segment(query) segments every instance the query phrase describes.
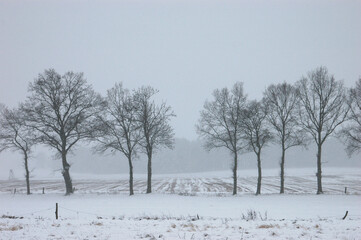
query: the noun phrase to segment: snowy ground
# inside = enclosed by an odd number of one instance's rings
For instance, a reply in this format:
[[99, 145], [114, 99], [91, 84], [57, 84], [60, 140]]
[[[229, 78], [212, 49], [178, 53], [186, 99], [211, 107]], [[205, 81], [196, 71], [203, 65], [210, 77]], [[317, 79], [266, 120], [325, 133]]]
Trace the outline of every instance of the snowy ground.
[[[360, 239], [361, 233], [361, 197], [357, 195], [318, 196], [314, 195], [279, 195], [223, 197], [187, 196], [171, 195], [167, 194], [137, 195], [130, 197], [124, 194], [111, 195], [101, 194], [78, 194], [68, 197], [58, 194], [35, 195], [30, 196], [2, 194], [0, 198], [0, 214], [4, 217], [0, 218], [0, 239], [228, 239], [300, 239]], [[257, 219], [247, 221], [249, 209], [256, 211]], [[59, 202], [59, 221], [54, 218], [55, 202]], [[342, 220], [346, 210], [350, 212], [346, 219]], [[14, 220], [9, 216], [22, 217]]]
[[[122, 184], [125, 179], [117, 182], [112, 178], [104, 178], [99, 182], [91, 179], [87, 181], [82, 176], [75, 177], [74, 184], [79, 191], [71, 196], [63, 196], [61, 183], [58, 179], [43, 180], [37, 179], [32, 181], [41, 181], [46, 186], [53, 184], [54, 188], [43, 194], [36, 193], [29, 196], [22, 193], [21, 182], [10, 186], [8, 181], [2, 181], [0, 187], [0, 239], [361, 239], [361, 216], [360, 173], [350, 170], [347, 174], [335, 170], [323, 179], [328, 193], [323, 195], [315, 195], [310, 188], [312, 177], [299, 171], [288, 178], [288, 193], [284, 195], [270, 193], [278, 188], [267, 187], [277, 183], [276, 176], [269, 175], [272, 184], [265, 177], [264, 185], [269, 193], [261, 196], [250, 194], [254, 188], [252, 185], [254, 176], [245, 174], [240, 180], [241, 189], [247, 189], [243, 184], [249, 184], [249, 190], [235, 196], [224, 193], [216, 182], [228, 183], [226, 173], [212, 173], [192, 175], [155, 176], [155, 180], [172, 187], [174, 194], [164, 186], [155, 188], [157, 194], [137, 194], [131, 197], [120, 187], [115, 191], [109, 191], [113, 186]], [[355, 191], [346, 195], [340, 189], [345, 185]], [[59, 203], [59, 219], [55, 220], [55, 203]], [[11, 186], [19, 189], [15, 195], [10, 193]], [[144, 185], [137, 184], [138, 192], [143, 192]], [[341, 220], [347, 210], [349, 213], [345, 220]], [[192, 196], [183, 193], [199, 193]], [[39, 192], [42, 185], [38, 183]], [[87, 192], [86, 187], [93, 188]], [[140, 176], [136, 181], [141, 181]], [[114, 185], [109, 185], [113, 181]], [[252, 212], [253, 216], [248, 215]]]
[[[152, 184], [153, 192], [158, 193], [186, 195], [197, 195], [201, 196], [208, 195], [225, 196], [231, 194], [233, 187], [233, 181], [231, 171], [224, 171], [220, 172], [192, 173], [182, 174], [154, 175]], [[116, 194], [129, 192], [128, 175], [124, 174], [118, 175], [94, 175], [72, 174], [73, 184], [77, 193]], [[340, 169], [331, 168], [323, 170], [323, 189], [326, 194], [344, 194], [346, 186], [348, 194], [361, 194], [361, 169]], [[314, 169], [304, 168], [306, 169], [290, 169], [286, 170], [285, 186], [285, 192], [289, 194], [315, 194], [317, 185]], [[44, 187], [46, 193], [64, 193], [64, 182], [60, 174], [49, 174], [42, 173], [31, 179], [31, 187], [33, 193], [41, 193]], [[241, 194], [251, 194], [255, 193], [257, 183], [256, 170], [240, 170], [238, 173], [238, 192]], [[267, 194], [279, 193], [279, 178], [278, 169], [268, 169], [263, 171], [262, 188], [262, 193]], [[0, 193], [11, 193], [16, 189], [16, 193], [26, 193], [25, 179], [18, 179], [16, 180], [0, 180]], [[136, 174], [134, 180], [134, 190], [136, 194], [142, 193], [146, 193], [146, 180], [147, 176], [144, 174]]]

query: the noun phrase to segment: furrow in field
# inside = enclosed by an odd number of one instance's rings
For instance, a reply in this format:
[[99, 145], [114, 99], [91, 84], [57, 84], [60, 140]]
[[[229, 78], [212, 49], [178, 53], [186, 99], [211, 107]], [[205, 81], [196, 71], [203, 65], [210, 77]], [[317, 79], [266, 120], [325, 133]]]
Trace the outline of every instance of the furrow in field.
[[[162, 177], [158, 176], [152, 180], [152, 189], [154, 193], [161, 193], [186, 195], [209, 194], [231, 194], [233, 189], [233, 180], [231, 176], [223, 177], [199, 177], [195, 176], [191, 177]], [[117, 180], [86, 180], [82, 179], [73, 181], [76, 192], [83, 193], [129, 193], [129, 183], [127, 179]], [[348, 194], [361, 194], [361, 174], [345, 175], [336, 175], [325, 175], [323, 178], [323, 189], [325, 193], [332, 194], [343, 194], [346, 186]], [[285, 176], [285, 193], [292, 194], [314, 194], [317, 188], [315, 175], [305, 175], [303, 176]], [[42, 189], [45, 188], [45, 193], [64, 193], [64, 186], [62, 179], [50, 180], [31, 180], [31, 189], [33, 193], [42, 193]], [[253, 176], [251, 177], [240, 177], [237, 182], [238, 186], [238, 192], [241, 194], [255, 194], [257, 183], [257, 177]], [[278, 194], [280, 187], [280, 181], [279, 176], [267, 176], [262, 178], [262, 185], [261, 192], [265, 194]], [[6, 181], [0, 181], [0, 193], [13, 193], [16, 188], [16, 193], [26, 193], [26, 188], [25, 181], [18, 180]], [[134, 189], [135, 193], [146, 193], [147, 182], [146, 179], [134, 179]]]

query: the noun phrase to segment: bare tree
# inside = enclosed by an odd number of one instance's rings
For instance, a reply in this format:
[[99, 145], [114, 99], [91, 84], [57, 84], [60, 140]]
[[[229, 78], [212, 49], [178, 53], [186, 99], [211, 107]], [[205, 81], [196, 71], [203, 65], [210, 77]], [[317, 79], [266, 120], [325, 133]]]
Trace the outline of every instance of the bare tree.
[[242, 126], [244, 134], [244, 138], [246, 141], [248, 150], [252, 151], [256, 154], [257, 158], [258, 175], [257, 188], [256, 195], [261, 194], [261, 181], [262, 177], [261, 162], [261, 152], [264, 146], [266, 146], [272, 139], [272, 135], [268, 128], [266, 119], [267, 115], [267, 107], [261, 102], [255, 101], [251, 101], [247, 106], [243, 114], [242, 122]]
[[123, 88], [121, 83], [115, 85], [112, 89], [108, 90], [106, 99], [107, 105], [104, 112], [98, 116], [98, 120], [102, 125], [94, 132], [94, 136], [99, 143], [97, 147], [98, 151], [103, 152], [110, 150], [118, 151], [126, 156], [129, 166], [129, 185], [130, 195], [134, 195], [133, 184], [133, 160], [136, 156], [136, 151], [142, 138], [140, 127], [136, 118], [137, 108], [134, 101], [134, 97], [128, 90]]
[[349, 107], [349, 111], [348, 124], [342, 129], [341, 133], [341, 137], [344, 141], [346, 145], [346, 151], [350, 157], [352, 154], [361, 150], [361, 77], [356, 83], [355, 88], [351, 88], [348, 94], [347, 102]]
[[321, 167], [322, 163], [321, 158], [323, 144], [326, 140], [335, 130], [338, 126], [344, 122], [347, 116], [348, 110], [346, 102], [346, 98], [345, 89], [341, 81], [336, 81], [333, 75], [330, 75], [326, 67], [320, 67], [308, 73], [308, 77], [303, 77], [298, 83], [298, 87], [300, 95], [301, 108], [299, 112], [299, 117], [304, 130], [308, 132], [317, 145], [317, 194], [323, 193], [322, 186], [322, 172]]
[[231, 90], [224, 88], [220, 90], [216, 89], [213, 93], [214, 100], [210, 102], [206, 101], [203, 109], [200, 114], [201, 114], [198, 125], [196, 126], [198, 134], [205, 140], [205, 148], [209, 150], [215, 148], [226, 148], [230, 151], [234, 158], [233, 165], [233, 195], [237, 194], [237, 175], [238, 155], [243, 148], [245, 147], [242, 141], [242, 129], [240, 125], [240, 122], [242, 118], [242, 113], [246, 105], [246, 97], [243, 92], [243, 84], [238, 81]]
[[268, 87], [264, 94], [264, 100], [269, 110], [268, 112], [267, 119], [274, 129], [275, 135], [274, 141], [281, 146], [281, 152], [282, 150], [280, 165], [281, 172], [280, 173], [280, 194], [284, 193], [284, 175], [285, 157], [286, 151], [290, 148], [295, 146], [302, 145], [304, 141], [302, 132], [298, 129], [297, 114], [297, 105], [299, 101], [296, 89], [291, 85], [287, 83], [281, 83], [283, 84], [272, 85]]
[[101, 97], [93, 91], [92, 87], [86, 83], [83, 73], [68, 72], [61, 76], [54, 69], [50, 69], [41, 74], [29, 85], [29, 90], [31, 94], [22, 108], [26, 115], [26, 121], [29, 127], [39, 133], [39, 138], [40, 142], [55, 150], [61, 157], [63, 169], [62, 174], [65, 180], [66, 192], [67, 195], [73, 193], [72, 181], [69, 173], [70, 165], [67, 160], [67, 155], [80, 140], [88, 138], [94, 124], [95, 113], [99, 112], [102, 108], [102, 104]]
[[0, 152], [7, 149], [10, 149], [14, 151], [18, 151], [22, 153], [24, 158], [25, 176], [26, 180], [27, 192], [28, 196], [31, 193], [30, 188], [30, 173], [28, 165], [28, 162], [31, 151], [32, 146], [36, 143], [36, 138], [32, 131], [28, 128], [26, 126], [23, 114], [18, 109], [10, 110], [4, 106], [0, 106]]
[[152, 98], [158, 91], [151, 87], [140, 87], [135, 93], [134, 99], [135, 101], [135, 106], [137, 107], [136, 118], [140, 125], [142, 140], [139, 142], [143, 150], [146, 154], [148, 159], [148, 166], [147, 170], [148, 174], [147, 181], [147, 193], [152, 193], [151, 177], [152, 179], [152, 159], [153, 153], [157, 150], [162, 147], [173, 148], [174, 142], [174, 133], [173, 128], [169, 125], [170, 118], [175, 116], [170, 106], [167, 106], [164, 102], [159, 105], [156, 104]]

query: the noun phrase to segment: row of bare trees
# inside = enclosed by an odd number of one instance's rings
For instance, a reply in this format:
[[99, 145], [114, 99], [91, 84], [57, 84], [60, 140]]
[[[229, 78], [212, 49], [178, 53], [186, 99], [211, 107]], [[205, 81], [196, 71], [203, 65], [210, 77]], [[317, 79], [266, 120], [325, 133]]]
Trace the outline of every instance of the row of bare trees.
[[[206, 101], [200, 115], [199, 123], [196, 125], [198, 134], [205, 140], [205, 149], [227, 148], [233, 156], [233, 194], [237, 194], [237, 167], [240, 154], [251, 151], [257, 156], [258, 175], [257, 194], [261, 194], [261, 181], [262, 177], [261, 164], [261, 154], [263, 147], [270, 143], [274, 143], [280, 146], [281, 150], [280, 171], [280, 193], [284, 193], [285, 169], [286, 151], [292, 147], [299, 146], [305, 146], [313, 142], [317, 147], [317, 194], [323, 193], [322, 186], [322, 146], [330, 136], [336, 135], [344, 141], [349, 155], [361, 149], [361, 79], [356, 83], [356, 87], [347, 90], [341, 81], [337, 81], [328, 71], [326, 67], [320, 67], [312, 71], [293, 85], [284, 83], [268, 86], [261, 101], [248, 101], [243, 89], [243, 84], [238, 82], [230, 89], [215, 89], [212, 101]], [[336, 129], [343, 123], [341, 130], [336, 133]]]
[[142, 87], [132, 93], [128, 90], [123, 88], [121, 84], [117, 84], [111, 89], [107, 91], [106, 104], [104, 111], [97, 115], [97, 127], [92, 130], [92, 139], [98, 141], [97, 150], [101, 152], [112, 150], [118, 151], [124, 155], [128, 160], [129, 168], [129, 185], [130, 195], [134, 195], [133, 184], [133, 161], [138, 151], [145, 153], [148, 159], [148, 164], [147, 193], [151, 193], [152, 161], [153, 153], [161, 147], [165, 147], [172, 148], [174, 143], [174, 133], [172, 128], [169, 123], [170, 119], [175, 116], [171, 108], [164, 103], [157, 105], [151, 98], [158, 92], [151, 87]]
[[[174, 132], [169, 123], [174, 114], [171, 108], [165, 102], [157, 103], [154, 99], [158, 91], [150, 87], [144, 87], [131, 91], [125, 88], [119, 83], [109, 90], [104, 98], [96, 93], [86, 81], [82, 73], [67, 72], [63, 75], [58, 74], [55, 70], [49, 69], [40, 74], [29, 86], [29, 97], [17, 108], [12, 110], [0, 104], [0, 152], [8, 148], [23, 153], [27, 191], [30, 195], [30, 189], [28, 161], [33, 145], [42, 144], [54, 150], [62, 163], [62, 171], [67, 195], [74, 192], [70, 173], [69, 154], [81, 140], [95, 142], [95, 150], [103, 153], [107, 151], [122, 153], [127, 159], [129, 166], [129, 187], [130, 195], [134, 195], [133, 182], [133, 160], [141, 153], [146, 155], [148, 159], [147, 193], [151, 193], [152, 161], [154, 152], [163, 147], [172, 148], [174, 144]], [[284, 193], [284, 183], [286, 151], [294, 146], [305, 146], [313, 141], [317, 148], [317, 194], [322, 193], [322, 146], [328, 137], [334, 135], [337, 128], [343, 123], [343, 127], [336, 134], [345, 142], [347, 152], [351, 155], [361, 149], [361, 78], [353, 89], [347, 90], [341, 81], [336, 81], [333, 75], [329, 74], [325, 67], [318, 67], [293, 85], [286, 83], [268, 86], [261, 101], [249, 101], [244, 93], [243, 83], [236, 83], [232, 89], [216, 89], [213, 93], [213, 100], [205, 102], [199, 121], [196, 127], [199, 134], [204, 140], [207, 149], [224, 147], [229, 150], [233, 158], [233, 194], [237, 194], [237, 169], [240, 155], [245, 152], [254, 152], [257, 160], [258, 172], [257, 194], [261, 194], [262, 167], [261, 154], [264, 147], [271, 143], [278, 144], [281, 149], [280, 172], [280, 193]]]
[[54, 150], [62, 162], [62, 174], [65, 182], [66, 194], [70, 194], [74, 192], [70, 172], [70, 165], [67, 158], [69, 154], [80, 141], [96, 141], [96, 150], [102, 152], [113, 150], [121, 152], [128, 159], [130, 175], [129, 179], [130, 195], [134, 195], [133, 184], [133, 168], [132, 161], [138, 153], [145, 152], [148, 158], [148, 180], [147, 193], [151, 193], [152, 160], [153, 152], [162, 147], [172, 148], [174, 141], [173, 129], [169, 124], [170, 119], [175, 116], [170, 107], [165, 103], [157, 104], [153, 97], [159, 92], [151, 87], [142, 87], [137, 90], [130, 91], [117, 84], [107, 92], [107, 96], [103, 97], [96, 93], [86, 81], [82, 73], [67, 72], [63, 75], [58, 74], [55, 70], [50, 69], [41, 74], [29, 85], [29, 95], [24, 103], [14, 110], [1, 105], [0, 126], [0, 151], [7, 149], [23, 152], [24, 158], [24, 164], [26, 172], [27, 193], [30, 194], [28, 160], [32, 147], [37, 144], [42, 144]]

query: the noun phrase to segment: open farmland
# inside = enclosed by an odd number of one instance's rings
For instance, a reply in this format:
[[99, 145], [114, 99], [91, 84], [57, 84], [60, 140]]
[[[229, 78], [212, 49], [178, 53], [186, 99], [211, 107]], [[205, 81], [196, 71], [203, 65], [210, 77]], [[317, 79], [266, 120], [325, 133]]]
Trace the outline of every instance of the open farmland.
[[[175, 175], [155, 175], [153, 179], [153, 192], [165, 194], [194, 195], [229, 195], [232, 191], [233, 182], [229, 172], [212, 172], [208, 173], [200, 173]], [[119, 175], [101, 176], [97, 179], [96, 175], [89, 176], [75, 175], [73, 182], [77, 193], [86, 193], [109, 194], [126, 193], [129, 191], [128, 186], [128, 180], [126, 175]], [[340, 170], [334, 169], [326, 170], [323, 177], [323, 188], [325, 194], [343, 194], [347, 186], [347, 194], [361, 194], [361, 171], [349, 169], [342, 174]], [[306, 169], [296, 174], [292, 173], [296, 170], [291, 170], [285, 181], [285, 192], [288, 194], [314, 194], [316, 191], [316, 179], [311, 169]], [[39, 178], [31, 180], [32, 193], [41, 193], [44, 187], [46, 193], [64, 193], [64, 183], [62, 178], [54, 178], [44, 179]], [[244, 171], [239, 171], [238, 186], [238, 190], [239, 194], [252, 194], [256, 192], [257, 178], [252, 171], [246, 170]], [[262, 193], [267, 194], [279, 193], [279, 178], [276, 171], [265, 171], [265, 175], [262, 180]], [[21, 180], [0, 180], [0, 193], [12, 193], [16, 187], [16, 193], [26, 193], [25, 181]], [[134, 183], [135, 193], [146, 193], [146, 175], [136, 175]]]
[[[0, 239], [145, 239], [295, 239], [358, 239], [361, 234], [361, 175], [357, 169], [327, 169], [324, 179], [325, 195], [315, 195], [315, 180], [311, 169], [290, 171], [286, 179], [286, 194], [279, 196], [277, 171], [265, 171], [262, 190], [264, 194], [260, 196], [255, 196], [256, 177], [252, 171], [240, 171], [239, 184], [239, 194], [231, 197], [231, 178], [228, 172], [221, 172], [173, 175], [154, 175], [153, 194], [145, 194], [145, 175], [137, 175], [135, 182], [136, 195], [128, 197], [128, 184], [126, 176], [95, 176], [74, 174], [75, 195], [65, 196], [62, 179], [57, 176], [49, 177], [37, 177], [31, 181], [33, 194], [29, 196], [25, 195], [24, 182], [19, 180], [2, 180], [0, 191]], [[59, 203], [59, 220], [54, 219], [55, 203]], [[344, 221], [343, 219], [346, 211], [350, 211]], [[346, 185], [348, 193], [343, 193]], [[41, 194], [43, 186], [46, 194]]]

